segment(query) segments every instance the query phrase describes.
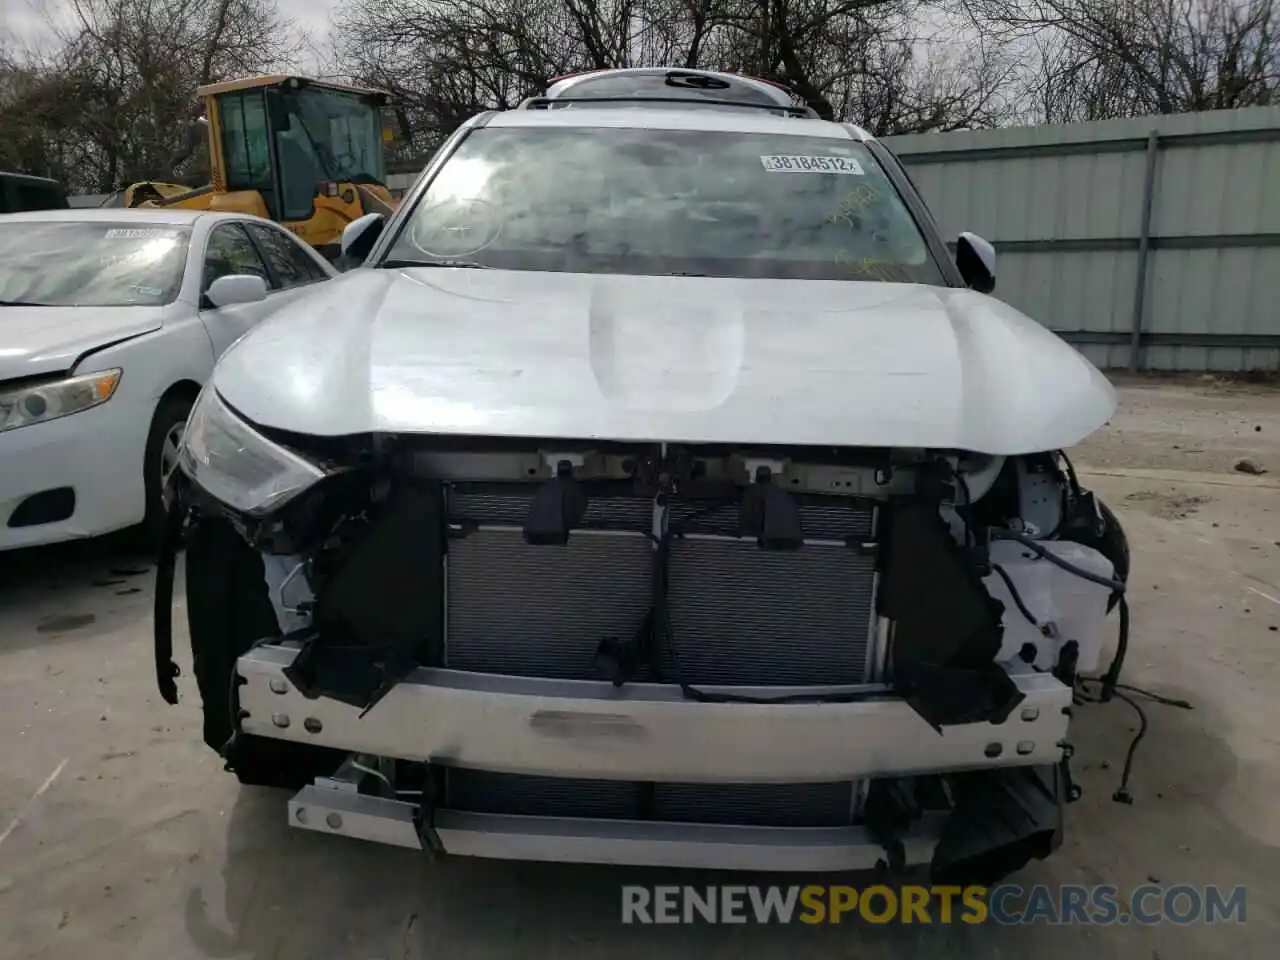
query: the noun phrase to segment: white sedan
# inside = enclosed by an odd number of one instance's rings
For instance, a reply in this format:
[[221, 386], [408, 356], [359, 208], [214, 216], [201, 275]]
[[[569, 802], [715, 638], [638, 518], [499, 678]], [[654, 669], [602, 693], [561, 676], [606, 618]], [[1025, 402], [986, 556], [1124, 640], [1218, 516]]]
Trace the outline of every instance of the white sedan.
[[163, 525], [162, 480], [174, 466], [177, 448], [191, 405], [222, 352], [269, 313], [337, 274], [330, 263], [279, 225], [253, 217], [192, 211], [98, 209], [32, 212], [0, 216], [0, 551], [93, 536], [142, 524], [155, 534]]

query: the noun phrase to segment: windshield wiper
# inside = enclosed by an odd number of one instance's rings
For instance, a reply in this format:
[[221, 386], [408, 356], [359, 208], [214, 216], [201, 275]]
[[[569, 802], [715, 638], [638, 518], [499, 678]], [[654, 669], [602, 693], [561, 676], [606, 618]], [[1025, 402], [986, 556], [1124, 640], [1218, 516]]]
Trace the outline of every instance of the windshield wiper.
[[20, 300], [10, 300], [0, 299], [0, 306], [13, 307], [41, 307], [50, 306], [50, 304], [45, 303]]
[[380, 262], [377, 266], [384, 268], [436, 267], [455, 268], [494, 269], [488, 265], [472, 261], [464, 260], [439, 258], [426, 260], [408, 259], [393, 259]]

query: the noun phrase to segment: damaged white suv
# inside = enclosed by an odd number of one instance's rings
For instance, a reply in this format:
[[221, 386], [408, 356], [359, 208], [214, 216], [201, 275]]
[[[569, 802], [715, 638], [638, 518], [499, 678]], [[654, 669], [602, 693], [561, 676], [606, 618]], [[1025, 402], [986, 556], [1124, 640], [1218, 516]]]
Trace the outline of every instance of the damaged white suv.
[[343, 248], [363, 264], [265, 323], [225, 353], [186, 427], [157, 599], [157, 673], [166, 700], [177, 700], [169, 608], [176, 547], [185, 542], [187, 611], [207, 740], [243, 782], [297, 788], [288, 819], [301, 827], [455, 855], [805, 872], [930, 864], [937, 882], [992, 882], [1060, 844], [1063, 806], [1079, 793], [1069, 774], [1071, 712], [1083, 678], [1098, 669], [1109, 610], [1122, 605], [1129, 550], [1116, 519], [1079, 484], [1061, 452], [1105, 424], [1116, 403], [1109, 381], [1055, 334], [994, 298], [993, 248], [963, 233], [952, 256], [901, 165], [862, 129], [819, 119], [773, 85], [732, 75], [655, 68], [571, 76], [515, 110], [475, 116], [445, 143], [391, 219], [370, 215], [348, 228]]

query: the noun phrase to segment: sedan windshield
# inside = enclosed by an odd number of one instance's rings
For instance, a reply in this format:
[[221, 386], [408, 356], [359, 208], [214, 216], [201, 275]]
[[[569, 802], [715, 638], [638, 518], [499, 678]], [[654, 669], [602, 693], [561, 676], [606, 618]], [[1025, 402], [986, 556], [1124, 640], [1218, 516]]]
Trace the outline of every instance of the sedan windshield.
[[386, 257], [395, 263], [467, 260], [476, 265], [516, 270], [945, 283], [913, 218], [875, 158], [862, 144], [851, 140], [774, 134], [613, 128], [489, 128], [468, 135], [433, 179]]
[[175, 299], [182, 282], [189, 236], [188, 227], [140, 222], [0, 220], [0, 305], [112, 307], [138, 305], [163, 305]]

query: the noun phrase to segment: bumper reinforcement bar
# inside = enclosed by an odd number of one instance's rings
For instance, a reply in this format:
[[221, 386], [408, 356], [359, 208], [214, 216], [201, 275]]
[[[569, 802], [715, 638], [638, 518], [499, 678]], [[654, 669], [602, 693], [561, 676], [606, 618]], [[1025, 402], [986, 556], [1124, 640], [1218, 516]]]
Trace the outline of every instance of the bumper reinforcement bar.
[[[320, 745], [357, 753], [515, 774], [692, 783], [774, 783], [830, 781], [1058, 763], [1067, 731], [1072, 691], [1048, 674], [1018, 673], [1011, 678], [1025, 698], [1005, 723], [969, 723], [935, 731], [908, 704], [885, 689], [883, 698], [853, 702], [793, 704], [703, 703], [685, 700], [677, 687], [635, 683], [619, 689], [605, 682], [531, 679], [433, 669], [416, 669], [363, 718], [359, 709], [328, 698], [307, 699], [288, 682], [283, 671], [297, 653], [294, 648], [266, 645], [248, 652], [238, 660], [243, 731], [256, 736]], [[741, 695], [772, 697], [798, 692], [788, 688], [714, 688]]]
[[953, 784], [954, 808], [914, 817], [887, 845], [884, 836], [867, 826], [800, 828], [489, 814], [445, 809], [426, 810], [420, 802], [358, 793], [358, 779], [335, 774], [299, 791], [289, 803], [289, 823], [303, 829], [440, 854], [509, 860], [632, 865], [765, 872], [823, 873], [884, 868], [893, 870], [928, 864], [932, 883], [990, 886], [1034, 859], [1043, 859], [1061, 844], [1063, 795], [1056, 767], [1008, 767], [962, 774]]
[[[864, 827], [806, 828], [761, 827], [481, 814], [443, 809], [435, 811], [433, 829], [441, 854], [526, 861], [614, 864], [724, 870], [821, 872], [874, 869], [887, 855]], [[417, 804], [311, 786], [300, 791], [289, 803], [290, 824], [303, 829], [419, 850], [427, 850], [415, 822]], [[938, 818], [920, 823], [904, 842], [907, 865], [929, 863], [938, 838]]]

